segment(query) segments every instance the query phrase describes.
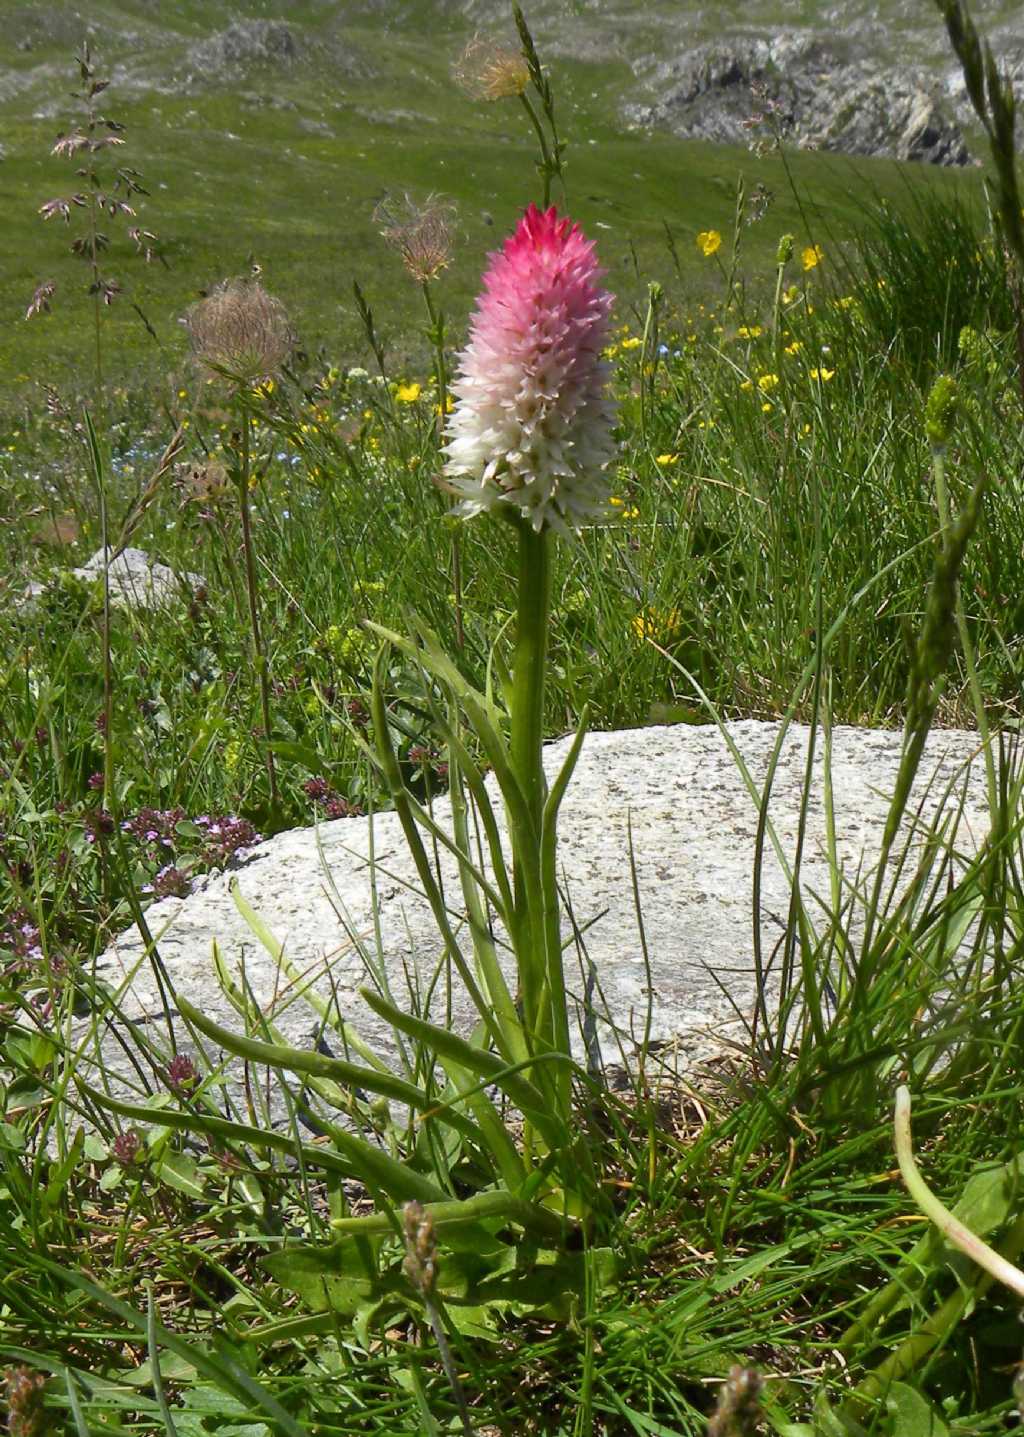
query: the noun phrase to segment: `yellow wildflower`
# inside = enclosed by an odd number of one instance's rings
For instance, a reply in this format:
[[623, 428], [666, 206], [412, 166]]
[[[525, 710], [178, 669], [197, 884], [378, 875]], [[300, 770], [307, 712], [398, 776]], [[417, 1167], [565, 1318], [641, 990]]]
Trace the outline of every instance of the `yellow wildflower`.
[[641, 345], [642, 341], [639, 337], [633, 336], [634, 337], [624, 338], [621, 343], [621, 349], [626, 350], [635, 349]]
[[631, 627], [636, 637], [641, 640], [650, 639], [656, 642], [666, 643], [678, 636], [681, 628], [681, 615], [677, 609], [661, 610], [651, 606], [637, 613], [631, 621]]
[[716, 230], [706, 230], [697, 234], [696, 241], [699, 249], [705, 257], [713, 256], [718, 250], [722, 243], [722, 235]]
[[827, 382], [833, 378], [835, 371], [825, 368], [819, 368], [815, 367], [809, 371], [811, 379], [816, 381]]
[[762, 326], [758, 325], [749, 326], [743, 325], [738, 328], [737, 333], [738, 337], [742, 339], [755, 339], [761, 336], [763, 331]]
[[678, 462], [679, 455], [675, 453], [664, 453], [656, 456], [656, 463], [663, 468], [672, 465]]
[[820, 245], [816, 244], [804, 248], [801, 255], [802, 266], [805, 272], [813, 269], [819, 265], [824, 257], [823, 251]]
[[787, 306], [793, 304], [798, 298], [800, 292], [796, 284], [792, 284], [783, 292], [782, 299]]
[[779, 375], [772, 373], [766, 373], [759, 376], [757, 383], [762, 392], [769, 392], [779, 385]]
[[398, 385], [396, 393], [396, 398], [403, 403], [412, 403], [419, 399], [422, 391], [421, 386], [417, 381]]
[[803, 347], [803, 342], [798, 340], [793, 340], [790, 344], [786, 346], [784, 351], [787, 356], [796, 356]]

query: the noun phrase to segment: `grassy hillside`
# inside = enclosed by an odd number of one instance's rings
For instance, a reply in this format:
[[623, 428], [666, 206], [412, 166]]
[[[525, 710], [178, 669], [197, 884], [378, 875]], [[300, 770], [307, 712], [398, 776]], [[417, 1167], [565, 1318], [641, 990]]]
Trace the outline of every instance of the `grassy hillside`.
[[[524, 226], [518, 256], [533, 273], [500, 291], [499, 336], [447, 432], [469, 434], [483, 487], [529, 463], [547, 504], [573, 486], [608, 512], [569, 542], [479, 515], [463, 523], [440, 486], [454, 349], [484, 261], [539, 189], [527, 119], [514, 101], [476, 105], [452, 85], [450, 65], [470, 35], [506, 13], [494, 0], [248, 5], [150, 1], [90, 6], [93, 53], [114, 81], [100, 100], [126, 128], [116, 161], [148, 176], [137, 222], [163, 236], [167, 267], [138, 263], [119, 219], [106, 268], [126, 289], [103, 319], [105, 383], [78, 407], [95, 374], [85, 268], [62, 251], [80, 227], [38, 218], [39, 204], [74, 192], [76, 162], [49, 153], [71, 125], [80, 20], [70, 6], [1, 2], [7, 70], [0, 72], [0, 359], [0, 1234], [0, 1424], [6, 1432], [235, 1437], [973, 1437], [1013, 1430], [1021, 1413], [1019, 1297], [931, 1232], [921, 1191], [899, 1181], [892, 1123], [896, 1083], [913, 1088], [915, 1146], [928, 1183], [1011, 1264], [1024, 1252], [1022, 1176], [1024, 508], [1019, 275], [980, 207], [980, 175], [715, 148], [622, 130], [619, 106], [664, 54], [724, 24], [876, 24], [875, 7], [692, 7], [539, 1], [532, 9], [568, 147], [565, 202], [597, 242], [618, 302], [610, 327], [577, 238]], [[576, 730], [793, 716], [817, 726], [798, 823], [760, 796], [766, 846], [743, 879], [712, 871], [706, 845], [611, 856], [635, 887], [620, 956], [636, 960], [636, 1009], [607, 1012], [590, 920], [613, 900], [600, 872], [566, 896], [554, 843], [558, 785], [544, 799], [542, 740]], [[273, 1005], [250, 1002], [251, 967], [219, 975], [232, 1033], [168, 990], [163, 898], [189, 901], [264, 835], [320, 822], [352, 825], [390, 806], [400, 813], [439, 931], [401, 974], [375, 920], [359, 928], [340, 907], [337, 940], [365, 958], [370, 1007], [404, 1036], [397, 1070], [357, 1037], [368, 1011], [323, 953], [336, 1001], [301, 1012], [301, 1049], [281, 1047], [280, 1004], [306, 1001], [293, 938], [305, 915], [258, 913], [252, 934], [282, 968]], [[690, 1046], [651, 1042], [641, 1001], [676, 954], [708, 965], [721, 885], [744, 883], [753, 923], [720, 970], [755, 977], [760, 999], [712, 1067], [689, 1069]], [[455, 259], [433, 288], [450, 317], [449, 342], [426, 352], [423, 298], [371, 218], [383, 192], [447, 195], [459, 211]], [[913, 818], [915, 837], [868, 871], [881, 836], [868, 815], [827, 801], [832, 725], [907, 728], [888, 835]], [[930, 726], [1002, 728], [985, 765], [987, 814], [927, 828], [913, 776]], [[181, 312], [203, 287], [258, 260], [313, 358], [287, 365], [288, 329], [252, 284], [206, 307], [207, 371], [185, 365]], [[80, 563], [112, 538], [166, 564], [164, 600], [151, 608]], [[641, 920], [651, 873], [670, 895], [708, 894], [666, 953]], [[598, 1021], [620, 1040], [625, 1087], [569, 1064], [577, 1007], [589, 1053]], [[935, 25], [924, 1], [886, 16], [900, 54], [930, 58]], [[375, 372], [351, 293], [363, 287], [392, 352]], [[812, 892], [807, 861], [824, 783], [830, 872]], [[464, 1044], [441, 1013], [462, 983], [482, 1020]], [[147, 950], [130, 979], [106, 949], [134, 925]], [[374, 841], [373, 881], [403, 897], [389, 843]], [[24, 322], [28, 296], [46, 278], [58, 282], [53, 313]], [[503, 786], [511, 840], [502, 850], [483, 768]], [[788, 903], [760, 878], [776, 858], [794, 874]], [[442, 846], [458, 853], [462, 889], [434, 871]], [[246, 1059], [244, 1090], [224, 1077], [221, 1052]], [[668, 806], [681, 771], [656, 774]], [[159, 1002], [187, 1021], [169, 1037]], [[837, 857], [865, 841], [865, 867]], [[210, 972], [206, 942], [187, 960]]]
[[[380, 242], [371, 215], [383, 192], [444, 193], [458, 205], [460, 243], [443, 292], [454, 325], [462, 324], [484, 256], [532, 194], [533, 140], [516, 103], [476, 104], [452, 84], [450, 66], [478, 24], [500, 32], [503, 5], [350, 5], [249, 3], [246, 21], [285, 17], [294, 53], [258, 57], [223, 32], [241, 12], [223, 4], [157, 6], [140, 1], [92, 6], [88, 23], [95, 61], [112, 80], [104, 105], [126, 128], [117, 159], [142, 171], [149, 194], [139, 202], [139, 223], [160, 235], [169, 268], [139, 263], [120, 223], [113, 225], [109, 268], [126, 290], [106, 319], [110, 372], [126, 379], [139, 368], [173, 371], [184, 351], [177, 319], [200, 288], [257, 258], [292, 314], [306, 348], [355, 357], [363, 347], [351, 282], [358, 279], [398, 352], [416, 346], [417, 298]], [[669, 7], [547, 4], [535, 7], [542, 49], [546, 38], [568, 152], [566, 202], [597, 238], [614, 288], [627, 301], [644, 289], [638, 279], [673, 276], [663, 226], [674, 230], [687, 284], [700, 287], [708, 272], [692, 240], [701, 228], [731, 229], [738, 178], [771, 194], [768, 222], [752, 225], [744, 236], [749, 267], [766, 270], [782, 230], [830, 247], [856, 224], [866, 204], [884, 197], [902, 203], [910, 187], [977, 192], [979, 177], [813, 153], [758, 159], [751, 152], [623, 131], [618, 104], [639, 85], [624, 57], [646, 53], [664, 28]], [[5, 222], [0, 238], [0, 358], [9, 376], [62, 383], [79, 373], [84, 334], [91, 323], [82, 264], [68, 256], [65, 225], [38, 218], [41, 203], [74, 190], [73, 163], [49, 153], [55, 137], [77, 118], [75, 53], [83, 28], [70, 6], [25, 4], [13, 16], [12, 67], [0, 81]], [[53, 313], [26, 324], [21, 317], [35, 286], [46, 279], [58, 283]], [[159, 338], [158, 350], [131, 305], [142, 308]], [[625, 37], [617, 59], [611, 31]]]

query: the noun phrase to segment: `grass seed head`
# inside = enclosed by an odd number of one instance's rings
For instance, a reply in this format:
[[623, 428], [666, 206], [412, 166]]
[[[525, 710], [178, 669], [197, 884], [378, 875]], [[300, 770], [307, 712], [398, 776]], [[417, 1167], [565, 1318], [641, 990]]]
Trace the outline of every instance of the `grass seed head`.
[[13, 1437], [42, 1437], [47, 1428], [43, 1404], [43, 1392], [46, 1378], [42, 1372], [34, 1371], [25, 1365], [8, 1369], [4, 1375], [4, 1394], [7, 1406], [7, 1418], [6, 1431]]
[[453, 75], [458, 85], [473, 98], [491, 102], [506, 98], [516, 98], [524, 93], [530, 81], [530, 72], [526, 61], [520, 50], [483, 36], [476, 36], [466, 47], [453, 68]]
[[436, 1279], [436, 1243], [432, 1219], [419, 1202], [411, 1200], [403, 1209], [403, 1224], [406, 1246], [406, 1257], [403, 1265], [406, 1274], [415, 1287], [426, 1297], [432, 1292]]
[[956, 379], [952, 375], [944, 374], [937, 377], [928, 396], [925, 407], [925, 430], [929, 443], [934, 450], [945, 450], [956, 424], [959, 401]]
[[756, 1370], [735, 1365], [731, 1370], [720, 1391], [717, 1406], [708, 1426], [707, 1437], [755, 1437], [760, 1424], [760, 1398], [763, 1382]]
[[278, 372], [289, 356], [294, 345], [294, 337], [284, 305], [253, 278], [233, 278], [220, 283], [203, 299], [191, 306], [185, 317], [193, 354], [201, 364], [242, 384], [268, 379]]

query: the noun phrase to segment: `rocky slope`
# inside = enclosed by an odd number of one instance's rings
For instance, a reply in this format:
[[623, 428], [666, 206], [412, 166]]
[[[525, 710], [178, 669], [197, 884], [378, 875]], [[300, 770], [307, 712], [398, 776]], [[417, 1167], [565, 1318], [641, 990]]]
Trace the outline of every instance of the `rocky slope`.
[[[544, 56], [562, 71], [591, 67], [581, 78], [603, 119], [618, 114], [630, 127], [667, 130], [682, 137], [730, 143], [756, 141], [772, 125], [791, 145], [959, 166], [969, 162], [977, 128], [939, 14], [926, 0], [847, 0], [831, 5], [814, 0], [686, 0], [526, 0], [525, 7]], [[381, 0], [263, 0], [160, 6], [152, 0], [110, 0], [86, 14], [71, 0], [22, 0], [13, 10], [8, 36], [12, 64], [0, 64], [0, 98], [45, 109], [54, 103], [55, 58], [74, 49], [87, 29], [112, 59], [118, 88], [165, 95], [214, 87], [229, 92], [257, 81], [272, 105], [277, 91], [303, 78], [309, 97], [328, 104], [340, 85], [378, 69], [368, 57], [384, 55], [394, 43], [432, 35], [440, 53], [454, 53], [473, 31], [513, 39], [507, 0], [412, 0], [400, 7]], [[975, 0], [974, 16], [1004, 65], [1024, 90], [1024, 9], [1017, 0]]]
[[626, 103], [626, 118], [631, 125], [665, 127], [681, 137], [735, 144], [780, 138], [800, 147], [952, 165], [965, 165], [972, 159], [963, 132], [938, 79], [919, 67], [882, 65], [852, 45], [807, 35], [784, 35], [771, 38], [706, 43], [678, 58], [653, 64], [645, 87], [659, 97], [650, 103]]

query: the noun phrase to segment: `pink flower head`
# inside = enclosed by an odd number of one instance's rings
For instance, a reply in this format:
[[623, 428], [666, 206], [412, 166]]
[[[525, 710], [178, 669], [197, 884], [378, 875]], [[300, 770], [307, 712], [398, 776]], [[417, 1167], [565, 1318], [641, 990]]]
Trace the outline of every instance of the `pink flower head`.
[[606, 391], [609, 368], [603, 361], [612, 296], [597, 283], [603, 272], [578, 226], [551, 208], [543, 213], [531, 205], [500, 253], [492, 254], [453, 391], [458, 400], [448, 425], [445, 473], [449, 490], [462, 498], [457, 511], [467, 517], [507, 504], [519, 509], [538, 532], [547, 526], [564, 533], [607, 516], [608, 487], [603, 472], [615, 454], [611, 434], [615, 411]]

